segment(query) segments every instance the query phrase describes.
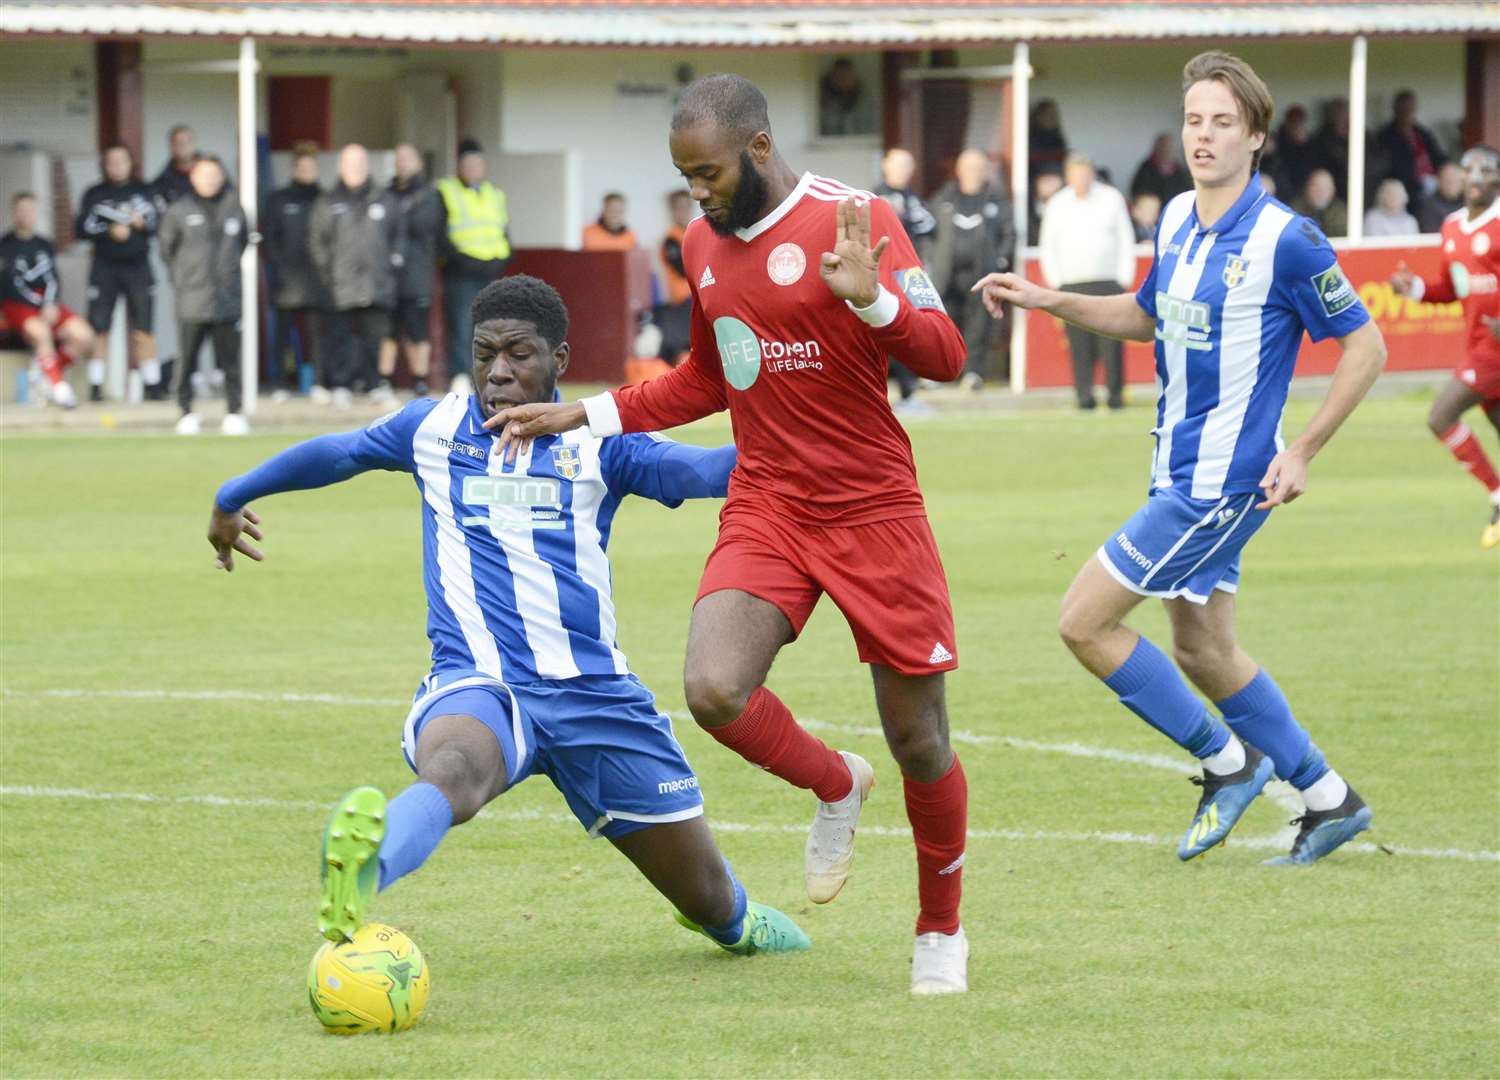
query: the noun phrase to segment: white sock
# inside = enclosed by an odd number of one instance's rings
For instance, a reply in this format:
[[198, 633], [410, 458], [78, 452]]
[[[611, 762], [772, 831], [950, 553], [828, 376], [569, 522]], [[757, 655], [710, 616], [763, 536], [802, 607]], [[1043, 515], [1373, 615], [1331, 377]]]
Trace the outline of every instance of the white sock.
[[1500, 507], [1500, 489], [1497, 489], [1489, 493], [1489, 499], [1493, 506]]
[[160, 362], [155, 358], [151, 358], [140, 361], [140, 368], [143, 381], [146, 385], [155, 385], [159, 383], [161, 376]]
[[1331, 767], [1324, 776], [1301, 792], [1307, 809], [1311, 811], [1325, 811], [1335, 809], [1343, 803], [1348, 793], [1348, 785]]
[[87, 376], [91, 386], [102, 386], [105, 380], [107, 367], [104, 359], [90, 359], [87, 364]]
[[1235, 773], [1244, 767], [1246, 760], [1243, 744], [1232, 732], [1225, 746], [1219, 751], [1201, 760], [1204, 768], [1209, 771], [1221, 776]]

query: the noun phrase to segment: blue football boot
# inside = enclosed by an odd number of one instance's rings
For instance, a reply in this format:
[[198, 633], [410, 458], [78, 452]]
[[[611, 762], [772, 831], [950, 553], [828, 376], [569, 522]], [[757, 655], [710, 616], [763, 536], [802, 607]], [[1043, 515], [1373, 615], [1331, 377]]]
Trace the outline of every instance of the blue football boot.
[[1371, 810], [1351, 787], [1340, 807], [1325, 811], [1308, 811], [1291, 822], [1301, 827], [1289, 854], [1266, 860], [1264, 865], [1309, 865], [1324, 857], [1355, 836], [1370, 828], [1373, 814]]
[[1195, 857], [1223, 842], [1249, 805], [1272, 777], [1274, 768], [1272, 761], [1249, 744], [1244, 742], [1245, 763], [1239, 771], [1226, 775], [1218, 775], [1205, 769], [1202, 777], [1191, 777], [1193, 783], [1202, 787], [1202, 794], [1190, 827], [1179, 845], [1178, 856], [1184, 861]]

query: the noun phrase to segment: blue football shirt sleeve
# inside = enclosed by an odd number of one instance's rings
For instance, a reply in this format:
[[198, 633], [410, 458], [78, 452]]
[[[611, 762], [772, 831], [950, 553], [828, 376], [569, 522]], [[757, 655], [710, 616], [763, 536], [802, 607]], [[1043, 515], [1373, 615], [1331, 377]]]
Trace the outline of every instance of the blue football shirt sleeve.
[[251, 502], [275, 493], [324, 487], [374, 469], [414, 472], [411, 444], [417, 426], [436, 403], [426, 399], [421, 399], [356, 431], [320, 436], [294, 445], [246, 473], [227, 481], [216, 494], [216, 506], [227, 512], [238, 511]]
[[416, 430], [438, 403], [435, 399], [419, 398], [404, 407], [380, 418], [354, 433], [360, 437], [354, 454], [366, 469], [379, 469], [415, 473], [413, 446]]
[[617, 494], [633, 494], [652, 499], [674, 508], [689, 498], [722, 498], [727, 494], [729, 477], [737, 460], [733, 443], [713, 449], [676, 443], [655, 432], [608, 437], [601, 448], [601, 470], [607, 486]]
[[1295, 311], [1314, 342], [1349, 334], [1371, 320], [1353, 285], [1338, 264], [1336, 254], [1317, 225], [1306, 217], [1299, 217], [1288, 225], [1279, 239], [1276, 252], [1275, 283], [1285, 303]]

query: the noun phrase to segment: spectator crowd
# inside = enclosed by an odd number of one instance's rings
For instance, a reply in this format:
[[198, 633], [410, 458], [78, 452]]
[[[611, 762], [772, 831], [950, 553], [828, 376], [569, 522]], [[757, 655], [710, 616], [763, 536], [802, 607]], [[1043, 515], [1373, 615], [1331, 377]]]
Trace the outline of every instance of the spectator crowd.
[[[455, 175], [432, 181], [416, 147], [396, 146], [391, 183], [376, 184], [364, 146], [343, 146], [332, 187], [319, 185], [319, 147], [298, 143], [291, 154], [289, 182], [269, 193], [253, 235], [222, 161], [198, 151], [193, 130], [180, 124], [169, 133], [170, 161], [152, 181], [143, 180], [130, 150], [120, 143], [102, 149], [100, 180], [84, 191], [74, 235], [92, 246], [86, 302], [77, 314], [60, 299], [55, 251], [37, 227], [37, 198], [23, 191], [11, 200], [12, 231], [0, 240], [0, 317], [36, 356], [32, 375], [38, 394], [66, 408], [77, 404], [62, 371], [75, 360], [85, 363], [90, 400], [102, 401], [106, 343], [118, 300], [124, 300], [130, 370], [146, 399], [176, 400], [184, 435], [201, 429], [194, 403], [205, 381], [193, 377], [206, 344], [214, 357], [208, 385], [221, 386], [228, 405], [222, 431], [246, 432], [240, 381], [241, 255], [258, 241], [268, 288], [264, 389], [278, 399], [299, 393], [339, 409], [359, 394], [392, 405], [401, 357], [413, 392], [424, 396], [433, 380], [432, 329], [442, 327], [446, 341], [444, 383], [464, 391], [469, 377], [470, 303], [486, 283], [503, 274], [512, 253], [506, 195], [487, 176], [483, 149], [471, 139], [459, 143]], [[1318, 128], [1304, 105], [1290, 105], [1266, 142], [1260, 167], [1261, 184], [1333, 237], [1347, 235], [1351, 213], [1361, 214], [1364, 234], [1380, 238], [1434, 232], [1463, 203], [1463, 175], [1438, 138], [1418, 120], [1417, 95], [1406, 89], [1395, 95], [1389, 122], [1365, 136], [1366, 206], [1348, 207], [1349, 109], [1343, 98], [1323, 102]], [[1093, 295], [1120, 293], [1134, 283], [1134, 244], [1149, 241], [1165, 204], [1193, 186], [1175, 134], [1158, 133], [1125, 188], [1069, 142], [1058, 103], [1043, 99], [1030, 110], [1031, 218], [1025, 241], [1039, 248], [1042, 277], [1053, 287]], [[1003, 373], [1007, 336], [969, 290], [979, 277], [1013, 265], [1017, 243], [1010, 200], [991, 155], [973, 147], [959, 152], [929, 198], [917, 191], [918, 160], [899, 146], [886, 152], [875, 192], [896, 210], [969, 350], [960, 384], [975, 391]], [[647, 378], [681, 361], [689, 346], [691, 290], [683, 271], [682, 236], [698, 208], [680, 188], [666, 196], [670, 225], [655, 250], [657, 295], [642, 319], [627, 378]], [[1069, 330], [1078, 407], [1096, 408], [1094, 382], [1101, 367], [1108, 407], [1124, 406], [1121, 343]], [[629, 251], [642, 246], [629, 224], [626, 195], [611, 191], [578, 239], [585, 251]], [[165, 362], [157, 358], [153, 242], [173, 291], [179, 355]], [[901, 412], [926, 412], [915, 376], [891, 361]], [[432, 309], [441, 282], [441, 311]]]

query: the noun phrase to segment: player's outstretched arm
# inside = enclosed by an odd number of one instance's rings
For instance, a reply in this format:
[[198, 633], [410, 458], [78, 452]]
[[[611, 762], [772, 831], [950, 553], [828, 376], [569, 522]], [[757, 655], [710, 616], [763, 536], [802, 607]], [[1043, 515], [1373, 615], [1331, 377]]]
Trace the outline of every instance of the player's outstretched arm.
[[1151, 341], [1155, 332], [1155, 319], [1141, 308], [1134, 295], [1128, 292], [1110, 296], [1089, 296], [1045, 288], [1012, 273], [991, 273], [977, 282], [970, 291], [982, 292], [983, 302], [992, 316], [999, 318], [1004, 304], [1042, 311], [1096, 334], [1123, 340]]
[[1343, 352], [1328, 393], [1312, 419], [1298, 438], [1272, 460], [1260, 485], [1267, 497], [1256, 508], [1267, 509], [1293, 501], [1306, 491], [1309, 463], [1352, 412], [1377, 379], [1386, 362], [1386, 350], [1381, 332], [1373, 321], [1367, 321], [1357, 329], [1338, 339]]
[[583, 402], [558, 403], [545, 402], [519, 405], [500, 410], [483, 422], [484, 429], [500, 431], [499, 454], [507, 463], [513, 463], [518, 455], [535, 438], [563, 433], [588, 424], [588, 416]]
[[208, 539], [216, 552], [216, 568], [233, 571], [233, 552], [237, 551], [255, 561], [263, 561], [264, 555], [244, 538], [263, 540], [259, 516], [247, 507], [250, 502], [275, 493], [327, 486], [373, 468], [392, 467], [393, 463], [378, 459], [366, 442], [368, 428], [348, 433], [321, 436], [298, 444], [274, 456], [252, 470], [225, 482], [216, 494], [208, 529]]

